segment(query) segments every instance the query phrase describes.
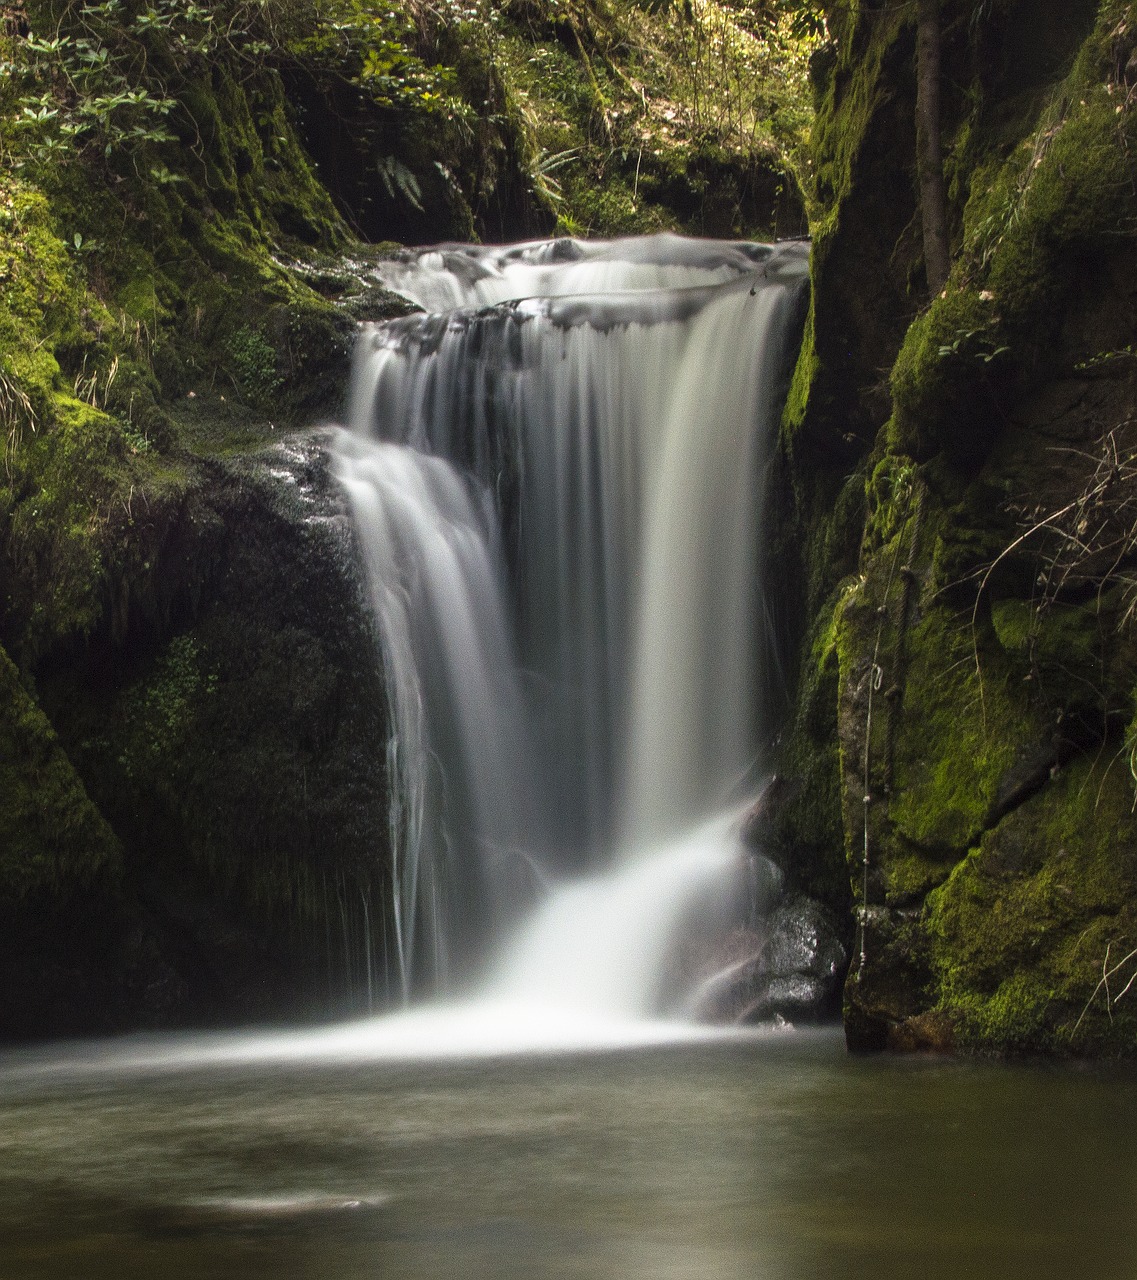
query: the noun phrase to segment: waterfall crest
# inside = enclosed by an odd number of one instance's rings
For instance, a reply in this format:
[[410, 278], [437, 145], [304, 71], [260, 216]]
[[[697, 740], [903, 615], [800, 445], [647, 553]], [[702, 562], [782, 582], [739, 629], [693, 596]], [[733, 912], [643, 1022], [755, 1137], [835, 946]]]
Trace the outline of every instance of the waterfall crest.
[[379, 269], [383, 282], [430, 310], [363, 331], [356, 351], [348, 426], [336, 445], [336, 468], [351, 500], [382, 643], [393, 729], [390, 763], [399, 794], [392, 814], [394, 931], [404, 991], [456, 987], [463, 974], [482, 973], [483, 989], [508, 1000], [541, 998], [638, 1016], [658, 1010], [667, 941], [686, 908], [729, 879], [739, 841], [728, 813], [759, 775], [763, 730], [759, 708], [771, 647], [759, 624], [762, 513], [767, 469], [808, 256], [804, 245], [761, 246], [660, 237], [604, 242], [551, 241], [494, 249], [458, 246], [404, 253]]

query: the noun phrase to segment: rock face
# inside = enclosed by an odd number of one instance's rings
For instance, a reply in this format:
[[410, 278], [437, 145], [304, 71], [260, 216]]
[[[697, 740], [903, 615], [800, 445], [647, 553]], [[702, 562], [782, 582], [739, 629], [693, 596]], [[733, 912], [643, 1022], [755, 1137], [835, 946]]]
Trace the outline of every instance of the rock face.
[[[1137, 840], [1130, 769], [1137, 660], [1126, 581], [1134, 543], [1120, 511], [1137, 497], [1133, 468], [1137, 365], [1129, 353], [1137, 306], [1137, 243], [1131, 205], [1137, 120], [1124, 76], [1137, 31], [1131, 4], [1085, 2], [993, 6], [971, 22], [963, 5], [945, 4], [945, 162], [951, 185], [953, 272], [942, 297], [922, 299], [920, 245], [908, 229], [914, 207], [912, 14], [899, 9], [834, 16], [835, 49], [823, 68], [816, 163], [822, 208], [814, 260], [814, 314], [785, 421], [786, 469], [794, 489], [804, 586], [798, 605], [806, 638], [793, 725], [782, 748], [788, 798], [774, 831], [784, 846], [811, 850], [820, 875], [828, 848], [843, 846], [859, 927], [844, 1006], [849, 1044], [855, 1048], [957, 1047], [974, 1051], [1133, 1054], [1137, 1049], [1137, 987], [1117, 996], [1133, 973], [1137, 912]], [[899, 193], [895, 217], [875, 213], [882, 191]]]
[[[0, 1036], [57, 1034], [119, 1026], [258, 1019], [355, 1011], [381, 999], [388, 828], [383, 687], [378, 651], [357, 573], [351, 529], [327, 465], [323, 437], [311, 432], [240, 460], [207, 463], [175, 503], [150, 515], [147, 574], [119, 586], [105, 623], [83, 644], [41, 664], [36, 688], [56, 730], [33, 703], [9, 731], [37, 735], [39, 796], [53, 785], [61, 800], [36, 820], [15, 811], [5, 837], [2, 898], [21, 925], [19, 946], [4, 947]], [[84, 849], [80, 859], [60, 845], [72, 830]]]

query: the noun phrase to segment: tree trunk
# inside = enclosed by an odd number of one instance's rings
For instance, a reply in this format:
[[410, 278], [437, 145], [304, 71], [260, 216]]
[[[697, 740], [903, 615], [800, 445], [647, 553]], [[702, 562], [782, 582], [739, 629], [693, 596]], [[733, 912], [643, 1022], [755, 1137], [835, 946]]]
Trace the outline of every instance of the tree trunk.
[[925, 263], [929, 290], [933, 298], [941, 292], [948, 278], [950, 263], [940, 125], [940, 67], [941, 49], [940, 0], [917, 0], [917, 161]]

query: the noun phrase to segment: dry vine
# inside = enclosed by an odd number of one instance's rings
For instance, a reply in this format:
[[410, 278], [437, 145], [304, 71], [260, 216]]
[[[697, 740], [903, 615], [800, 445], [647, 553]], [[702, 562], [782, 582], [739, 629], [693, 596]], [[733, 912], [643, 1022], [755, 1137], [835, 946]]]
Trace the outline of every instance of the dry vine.
[[1071, 1038], [1076, 1034], [1081, 1024], [1100, 992], [1104, 991], [1107, 1012], [1112, 1023], [1113, 1010], [1117, 1003], [1127, 995], [1137, 981], [1137, 965], [1133, 970], [1123, 988], [1116, 996], [1111, 993], [1109, 985], [1110, 980], [1120, 973], [1126, 965], [1137, 959], [1137, 948], [1133, 949], [1121, 960], [1110, 966], [1111, 943], [1107, 944], [1102, 967], [1102, 976], [1071, 1032]]
[[0, 426], [5, 432], [5, 467], [9, 467], [12, 456], [19, 447], [22, 430], [26, 425], [35, 432], [37, 421], [32, 402], [17, 380], [0, 369]]
[[1108, 590], [1120, 588], [1122, 605], [1116, 626], [1121, 632], [1137, 618], [1137, 447], [1122, 443], [1126, 430], [1137, 424], [1137, 419], [1128, 419], [1107, 430], [1089, 450], [1069, 448], [1056, 451], [1088, 465], [1086, 477], [1076, 496], [1060, 507], [1049, 509], [1042, 503], [1009, 507], [1019, 517], [1023, 529], [982, 572], [972, 609], [973, 660], [983, 696], [977, 622], [983, 594], [998, 567], [1029, 544], [1039, 545], [1040, 567], [1035, 580], [1034, 614], [1039, 617], [1064, 597], [1093, 588], [1099, 601]]

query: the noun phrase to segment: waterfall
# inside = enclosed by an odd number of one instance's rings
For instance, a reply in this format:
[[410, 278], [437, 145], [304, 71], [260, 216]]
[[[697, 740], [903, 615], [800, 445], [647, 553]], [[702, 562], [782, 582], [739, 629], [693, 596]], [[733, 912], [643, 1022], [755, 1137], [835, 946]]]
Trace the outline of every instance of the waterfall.
[[659, 1008], [670, 936], [686, 913], [723, 891], [738, 860], [736, 808], [762, 773], [762, 706], [772, 648], [761, 624], [762, 509], [786, 366], [807, 265], [806, 246], [742, 244], [659, 237], [605, 242], [552, 241], [497, 248], [454, 246], [402, 253], [379, 269], [383, 282], [424, 307], [424, 313], [365, 328], [357, 344], [348, 425], [336, 441], [335, 466], [351, 502], [381, 640], [390, 706], [394, 933], [403, 992], [458, 988], [472, 974], [495, 999], [540, 1000], [639, 1016]]

